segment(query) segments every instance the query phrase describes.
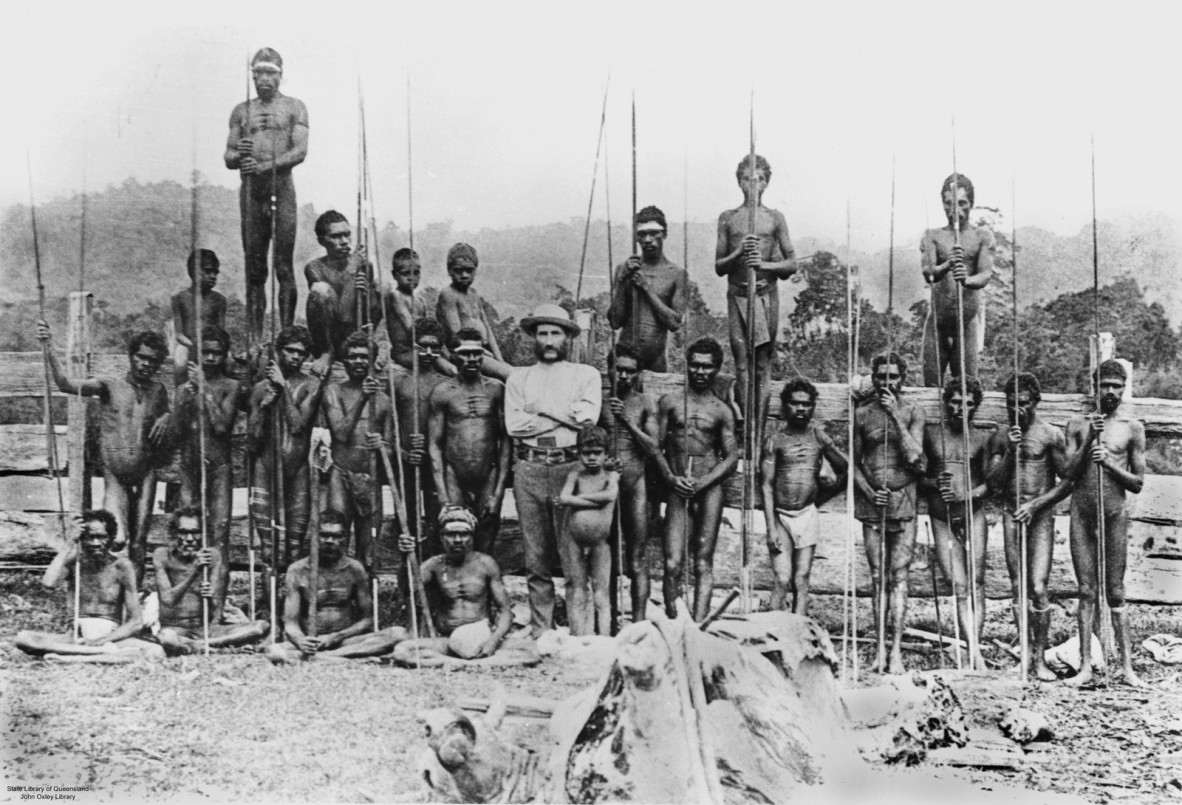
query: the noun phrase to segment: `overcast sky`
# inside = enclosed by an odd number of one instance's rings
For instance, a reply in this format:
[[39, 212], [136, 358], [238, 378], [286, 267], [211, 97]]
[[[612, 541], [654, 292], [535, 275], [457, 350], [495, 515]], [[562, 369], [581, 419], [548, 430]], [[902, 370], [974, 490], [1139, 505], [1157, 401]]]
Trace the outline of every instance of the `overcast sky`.
[[[1169, 5], [1073, 3], [716, 3], [418, 3], [375, 10], [343, 2], [249, 4], [198, 3], [182, 13], [143, 10], [143, 4], [107, 3], [10, 9], [0, 61], [8, 81], [0, 180], [0, 204], [27, 201], [24, 150], [30, 148], [37, 199], [97, 188], [126, 179], [189, 181], [195, 142], [197, 168], [209, 181], [234, 188], [239, 178], [221, 163], [229, 112], [244, 97], [247, 57], [260, 46], [273, 46], [285, 59], [283, 92], [306, 101], [311, 120], [309, 159], [295, 171], [300, 202], [347, 211], [355, 207], [358, 76], [364, 91], [377, 216], [407, 226], [407, 76], [412, 107], [414, 212], [417, 225], [450, 218], [460, 230], [562, 221], [585, 215], [605, 80], [611, 70], [607, 120], [613, 219], [626, 219], [630, 199], [629, 102], [635, 91], [638, 120], [639, 201], [660, 205], [672, 220], [689, 219], [709, 222], [741, 200], [732, 173], [747, 149], [749, 98], [753, 87], [758, 149], [774, 166], [766, 203], [785, 212], [792, 234], [844, 241], [847, 197], [852, 203], [853, 248], [871, 251], [887, 247], [893, 158], [897, 177], [896, 232], [907, 239], [938, 218], [938, 185], [951, 170], [954, 140], [959, 168], [977, 184], [977, 203], [1011, 209], [1011, 181], [1015, 181], [1017, 222], [1073, 235], [1090, 220], [1089, 137], [1095, 135], [1100, 217], [1161, 211], [1180, 218], [1176, 19]], [[604, 215], [601, 179], [595, 215]]]

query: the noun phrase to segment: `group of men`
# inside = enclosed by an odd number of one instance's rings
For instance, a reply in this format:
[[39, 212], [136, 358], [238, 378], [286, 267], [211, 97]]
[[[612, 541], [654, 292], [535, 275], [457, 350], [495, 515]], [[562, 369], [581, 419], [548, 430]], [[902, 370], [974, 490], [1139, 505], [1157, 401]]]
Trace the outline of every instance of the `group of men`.
[[[969, 178], [954, 173], [940, 188], [948, 226], [924, 234], [921, 266], [932, 291], [933, 350], [924, 369], [925, 385], [942, 387], [942, 416], [936, 426], [903, 393], [907, 362], [890, 350], [872, 360], [872, 392], [856, 390], [852, 462], [814, 417], [818, 389], [802, 376], [787, 381], [780, 394], [781, 427], [765, 434], [779, 317], [778, 283], [798, 270], [784, 215], [761, 204], [772, 170], [762, 156], [744, 157], [735, 171], [744, 204], [720, 215], [714, 269], [725, 279], [736, 394], [718, 380], [725, 359], [719, 342], [704, 337], [687, 346], [683, 389], [655, 398], [640, 386], [641, 371], [666, 371], [668, 336], [684, 328], [690, 289], [688, 273], [665, 256], [666, 218], [658, 207], [642, 208], [633, 220], [638, 251], [615, 269], [608, 317], [614, 332], [606, 382], [595, 368], [568, 360], [580, 329], [560, 305], [541, 304], [520, 325], [533, 342], [534, 364], [508, 365], [474, 284], [479, 261], [475, 248], [457, 243], [446, 256], [449, 282], [431, 315], [418, 288], [422, 266], [411, 248], [393, 254], [391, 291], [377, 293], [373, 267], [344, 215], [330, 209], [314, 225], [325, 255], [307, 264], [306, 327], [294, 324], [296, 294], [292, 264], [296, 205], [291, 170], [306, 157], [308, 117], [302, 102], [279, 93], [283, 59], [266, 47], [251, 61], [257, 97], [235, 107], [224, 162], [242, 174], [241, 209], [247, 284], [247, 328], [253, 347], [262, 340], [269, 245], [277, 281], [279, 329], [263, 358], [253, 349], [246, 383], [231, 375], [216, 254], [202, 248], [189, 256], [190, 287], [174, 296], [174, 401], [156, 376], [169, 346], [152, 331], [132, 338], [126, 377], [72, 381], [49, 349], [53, 376], [63, 392], [98, 397], [105, 509], [82, 513], [77, 540], [68, 543], [44, 577], [54, 587], [74, 572], [82, 594], [72, 638], [27, 633], [17, 642], [30, 653], [108, 662], [256, 642], [268, 629], [227, 609], [234, 424], [245, 410], [251, 470], [250, 510], [266, 563], [287, 567], [282, 639], [268, 650], [276, 663], [313, 655], [343, 658], [393, 652], [400, 661], [431, 666], [464, 657], [532, 658], [529, 647], [507, 650], [512, 614], [493, 552], [510, 471], [524, 546], [532, 638], [555, 626], [555, 560], [562, 566], [572, 633], [610, 632], [606, 587], [613, 563], [608, 538], [617, 533], [631, 589], [631, 618], [644, 619], [650, 598], [648, 546], [660, 533], [665, 611], [674, 616], [688, 576], [695, 619], [708, 615], [726, 480], [744, 457], [736, 433], [750, 436], [745, 472], [758, 472], [774, 582], [769, 606], [807, 612], [810, 570], [821, 527], [818, 506], [841, 491], [850, 472], [881, 622], [892, 634], [875, 667], [901, 673], [901, 646], [919, 495], [927, 498], [939, 564], [954, 586], [961, 633], [978, 636], [984, 619], [985, 496], [996, 493], [1004, 500], [1006, 552], [1018, 599], [1029, 599], [1033, 674], [1053, 678], [1041, 655], [1047, 645], [1053, 506], [1072, 492], [1072, 555], [1080, 582], [1080, 631], [1090, 633], [1096, 616], [1097, 550], [1105, 551], [1103, 584], [1124, 658], [1122, 674], [1134, 684], [1123, 604], [1126, 493], [1140, 491], [1145, 429], [1118, 414], [1125, 369], [1111, 360], [1096, 369], [1100, 413], [1071, 421], [1066, 436], [1038, 418], [1039, 384], [1029, 373], [1012, 376], [1004, 386], [1011, 426], [988, 437], [970, 426], [983, 392], [975, 374], [983, 332], [983, 290], [992, 274], [993, 235], [969, 224], [975, 193]], [[404, 555], [428, 554], [420, 575], [438, 638], [413, 639], [403, 626], [374, 631], [371, 583], [382, 537], [382, 483], [395, 499], [397, 545]], [[180, 505], [170, 520], [172, 542], [151, 556], [161, 617], [157, 643], [142, 640], [140, 604], [157, 469], [179, 452]], [[1091, 678], [1090, 641], [1082, 640], [1081, 682]], [[1019, 565], [1025, 560], [1028, 589], [1019, 597]]]

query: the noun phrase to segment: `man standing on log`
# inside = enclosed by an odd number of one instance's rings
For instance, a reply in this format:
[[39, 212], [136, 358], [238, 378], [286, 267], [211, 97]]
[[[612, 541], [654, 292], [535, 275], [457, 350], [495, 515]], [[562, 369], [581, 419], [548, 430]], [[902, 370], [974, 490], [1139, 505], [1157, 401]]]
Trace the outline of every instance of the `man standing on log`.
[[579, 547], [558, 529], [563, 512], [557, 501], [567, 476], [577, 460], [576, 436], [584, 426], [597, 422], [601, 412], [602, 389], [600, 373], [592, 367], [568, 362], [570, 342], [581, 331], [561, 306], [547, 302], [521, 321], [521, 329], [533, 338], [537, 364], [514, 369], [507, 382], [505, 393], [505, 421], [507, 434], [513, 438], [516, 460], [514, 492], [524, 544], [533, 637], [553, 628], [555, 589], [551, 574], [556, 547], [565, 569]]
[[[1021, 562], [1025, 560], [1030, 614], [1031, 668], [1022, 670], [1024, 674], [1033, 673], [1041, 681], [1055, 681], [1056, 675], [1046, 664], [1044, 655], [1048, 647], [1052, 610], [1048, 587], [1053, 557], [1054, 535], [1054, 507], [1045, 504], [1044, 498], [1056, 485], [1056, 479], [1064, 476], [1066, 469], [1066, 440], [1062, 431], [1041, 419], [1037, 411], [1042, 393], [1037, 379], [1033, 374], [1021, 373], [1008, 378], [1004, 387], [1010, 428], [995, 432], [989, 441], [990, 485], [1004, 500], [1003, 525], [1006, 557], [1012, 584], [1015, 624], [1020, 629], [1022, 620], [1019, 614]], [[1025, 526], [1028, 555], [1021, 557], [1016, 523]], [[1021, 463], [1021, 491], [1016, 491], [1015, 482], [1019, 459]]]
[[440, 495], [446, 491], [436, 486], [433, 460], [428, 451], [428, 434], [431, 396], [438, 385], [449, 379], [437, 369], [444, 351], [444, 330], [435, 319], [423, 318], [415, 321], [415, 358], [418, 362], [417, 380], [413, 371], [395, 380], [396, 412], [398, 419], [398, 432], [403, 459], [410, 466], [404, 481], [406, 487], [404, 498], [410, 523], [404, 524], [404, 531], [414, 534], [419, 518], [416, 513], [420, 502], [416, 499], [413, 470], [417, 467], [419, 490], [423, 509], [422, 518], [425, 534], [415, 534], [420, 542], [426, 542], [424, 549], [426, 555], [434, 555], [443, 549], [435, 538], [435, 527], [441, 506]]
[[481, 332], [473, 328], [461, 328], [450, 343], [452, 357], [459, 369], [459, 376], [436, 384], [428, 400], [430, 465], [434, 476], [434, 484], [448, 504], [465, 507], [476, 515], [475, 550], [484, 554], [491, 554], [500, 524], [501, 509], [511, 458], [511, 444], [504, 430], [504, 384], [498, 380], [482, 376], [481, 367], [486, 355]]
[[112, 552], [117, 534], [116, 518], [109, 512], [104, 510], [84, 511], [77, 520], [80, 532], [60, 549], [43, 576], [42, 585], [55, 590], [79, 569], [74, 581], [79, 588], [77, 595], [77, 633], [64, 636], [29, 630], [22, 631], [14, 638], [16, 647], [29, 654], [59, 661], [121, 664], [143, 659], [163, 659], [164, 651], [157, 643], [142, 638], [143, 620], [133, 565], [129, 560]]
[[[291, 326], [298, 296], [292, 267], [297, 221], [297, 201], [291, 170], [306, 159], [308, 142], [308, 114], [303, 101], [279, 93], [283, 62], [279, 54], [271, 48], [262, 48], [253, 57], [250, 65], [258, 98], [236, 105], [231, 115], [224, 161], [227, 168], [239, 171], [242, 177], [240, 192], [240, 216], [246, 275], [246, 311], [249, 339], [253, 343], [261, 339], [267, 306], [265, 288], [269, 273], [267, 262], [268, 245], [273, 249], [273, 262], [279, 287], [278, 302], [281, 326]], [[272, 192], [275, 199], [275, 213], [272, 219]]]
[[[377, 291], [370, 297], [369, 290], [374, 287], [372, 270], [363, 249], [353, 255], [349, 222], [341, 213], [329, 209], [316, 220], [315, 231], [319, 243], [325, 250], [325, 255], [308, 263], [304, 271], [309, 290], [306, 306], [306, 315], [312, 338], [312, 353], [321, 364], [316, 370], [327, 374], [334, 360], [343, 360], [343, 343], [350, 334], [362, 328], [363, 322], [358, 321], [358, 308], [368, 306], [369, 323], [375, 325], [382, 320], [382, 305]], [[384, 347], [379, 343], [378, 364], [385, 363]], [[366, 334], [373, 338], [382, 331], [374, 329]]]
[[[771, 178], [771, 167], [764, 157], [756, 155], [752, 166], [750, 157], [745, 157], [737, 166], [736, 177], [744, 196], [743, 206], [723, 212], [718, 219], [715, 270], [718, 276], [727, 278], [729, 337], [734, 361], [740, 408], [746, 417], [748, 376], [752, 349], [754, 354], [756, 401], [750, 406], [755, 415], [757, 436], [766, 416], [766, 391], [779, 328], [779, 305], [778, 282], [792, 276], [797, 270], [794, 250], [783, 213], [761, 205], [762, 196]], [[756, 294], [754, 334], [754, 344], [748, 344], [748, 295]], [[753, 268], [755, 275], [755, 289], [748, 288], [748, 273]], [[754, 208], [754, 233], [750, 226]]]
[[284, 327], [275, 338], [275, 359], [268, 364], [265, 379], [256, 383], [251, 392], [248, 425], [248, 449], [255, 457], [253, 488], [250, 493], [250, 504], [254, 510], [255, 522], [264, 546], [270, 547], [271, 489], [275, 464], [274, 416], [277, 412], [281, 419], [280, 433], [286, 532], [299, 553], [303, 553], [309, 514], [311, 493], [308, 460], [311, 443], [311, 433], [324, 388], [322, 381], [305, 373], [302, 368], [310, 353], [312, 338], [306, 327], [298, 326]]
[[659, 415], [656, 398], [636, 388], [641, 373], [638, 352], [630, 345], [621, 341], [609, 357], [609, 371], [615, 371], [617, 397], [611, 398], [600, 419], [600, 426], [614, 435], [616, 464], [619, 472], [620, 535], [625, 545], [626, 569], [631, 579], [631, 598], [633, 623], [645, 619], [650, 590], [647, 551], [653, 508], [649, 495], [648, 458], [655, 453], [659, 440]]
[[[285, 641], [273, 643], [267, 650], [267, 658], [274, 664], [294, 663], [303, 657], [340, 660], [388, 654], [409, 635], [405, 629], [397, 626], [374, 632], [372, 600], [366, 569], [361, 562], [346, 555], [344, 548], [347, 538], [347, 519], [339, 512], [330, 509], [321, 513], [318, 534], [318, 569], [314, 580], [309, 557], [303, 557], [288, 568], [285, 582], [284, 623]], [[313, 615], [313, 595], [316, 605]]]
[[[1091, 634], [1102, 633], [1098, 609], [1099, 582], [1104, 586], [1117, 645], [1123, 662], [1117, 676], [1133, 687], [1144, 684], [1132, 669], [1128, 616], [1125, 604], [1124, 579], [1127, 561], [1128, 521], [1126, 494], [1140, 494], [1144, 482], [1145, 464], [1145, 424], [1122, 414], [1119, 410], [1127, 378], [1124, 366], [1114, 359], [1101, 362], [1093, 377], [1099, 400], [1099, 413], [1071, 418], [1067, 427], [1068, 460], [1063, 480], [1051, 492], [1029, 505], [1031, 516], [1070, 494], [1072, 498], [1070, 542], [1073, 563], [1079, 589], [1079, 614], [1080, 671], [1067, 682], [1081, 686], [1092, 682]], [[1100, 578], [1101, 560], [1105, 577]]]
[[[921, 265], [924, 278], [932, 288], [932, 319], [937, 348], [928, 350], [923, 369], [925, 387], [941, 387], [945, 369], [949, 368], [953, 376], [976, 377], [979, 353], [984, 344], [985, 298], [981, 292], [992, 278], [995, 240], [990, 230], [971, 226], [969, 219], [975, 200], [974, 186], [967, 176], [953, 173], [942, 184], [941, 197], [948, 224], [945, 228], [926, 231], [921, 242]], [[963, 333], [958, 328], [958, 283], [963, 302]], [[965, 367], [960, 367], [960, 356], [963, 348]]]
[[[173, 545], [158, 547], [152, 555], [160, 606], [160, 630], [158, 638], [168, 655], [194, 654], [201, 651], [204, 644], [203, 601], [212, 597], [212, 584], [200, 580], [205, 570], [214, 564], [213, 550], [202, 548], [202, 515], [199, 507], [186, 507], [174, 511], [169, 526]], [[254, 643], [266, 636], [270, 625], [265, 621], [249, 621], [242, 623], [226, 624], [210, 623], [208, 627], [210, 648], [234, 647]]]
[[[985, 591], [987, 527], [983, 502], [987, 492], [986, 471], [989, 437], [972, 427], [968, 435], [969, 457], [965, 457], [965, 437], [963, 426], [966, 418], [971, 424], [982, 398], [981, 385], [976, 378], [966, 378], [964, 382], [970, 397], [962, 398], [960, 378], [953, 377], [945, 384], [942, 395], [944, 414], [942, 421], [924, 429], [924, 450], [928, 472], [919, 480], [926, 497], [934, 536], [936, 557], [944, 576], [952, 581], [961, 633], [978, 653], [969, 660], [969, 668], [985, 668], [984, 662], [979, 652], [980, 636], [985, 620]], [[965, 490], [965, 462], [968, 461], [971, 490]], [[969, 579], [968, 567], [975, 568], [975, 578]], [[968, 555], [970, 545], [973, 552], [971, 565]], [[968, 639], [969, 634], [976, 634], [976, 639]], [[972, 520], [967, 519], [971, 508]]]
[[925, 417], [920, 407], [904, 401], [901, 395], [907, 367], [905, 361], [895, 353], [878, 355], [872, 362], [872, 380], [875, 393], [870, 402], [859, 407], [855, 413], [853, 456], [856, 488], [855, 517], [863, 523], [864, 544], [872, 575], [876, 613], [885, 612], [889, 602], [888, 628], [893, 624], [889, 660], [880, 654], [876, 657], [874, 668], [896, 674], [904, 672], [901, 649], [908, 594], [908, 578], [916, 532], [916, 500], [918, 479], [926, 472], [926, 460], [923, 448]]
[[[206, 326], [201, 333], [200, 350], [201, 367], [191, 362], [189, 366], [189, 380], [176, 391], [176, 414], [173, 419], [175, 438], [179, 446], [180, 498], [182, 506], [205, 506], [210, 527], [209, 536], [214, 552], [211, 624], [220, 622], [229, 581], [229, 538], [233, 485], [232, 436], [241, 396], [239, 381], [224, 373], [230, 346], [229, 335], [223, 330]], [[204, 454], [201, 454], [198, 403], [204, 407]], [[198, 402], [197, 371], [204, 372], [204, 399]], [[204, 461], [205, 490], [202, 496], [202, 457]]]
[[[104, 483], [104, 509], [114, 515], [122, 541], [117, 540], [113, 550], [121, 551], [125, 541], [138, 581], [142, 579], [146, 557], [148, 521], [154, 507], [157, 469], [168, 461], [169, 401], [165, 387], [156, 376], [168, 353], [165, 339], [158, 333], [146, 331], [134, 335], [129, 345], [129, 372], [122, 378], [71, 380], [64, 374], [52, 347], [47, 350], [54, 382], [64, 394], [99, 397], [99, 434]], [[49, 343], [51, 334], [47, 323], [38, 321], [37, 339]]]
[[[782, 430], [767, 437], [763, 445], [761, 467], [763, 504], [774, 583], [769, 609], [785, 609], [789, 589], [794, 593], [792, 612], [807, 615], [810, 570], [820, 531], [819, 506], [845, 488], [844, 480], [848, 465], [846, 457], [837, 448], [822, 422], [813, 422], [818, 391], [807, 378], [797, 377], [785, 383], [781, 393], [781, 416], [786, 421]], [[822, 487], [820, 481], [823, 459], [827, 459], [838, 475], [834, 483]]]
[[323, 424], [330, 432], [332, 465], [328, 477], [328, 508], [343, 515], [346, 535], [349, 527], [353, 528], [354, 558], [367, 565], [376, 554], [376, 546], [370, 546], [373, 529], [381, 523], [381, 495], [373, 465], [374, 451], [393, 443], [393, 423], [390, 398], [381, 389], [381, 385], [370, 373], [370, 341], [364, 332], [354, 332], [343, 343], [345, 381], [328, 383], [324, 394], [321, 414]]
[[666, 258], [662, 249], [667, 229], [665, 214], [656, 206], [648, 206], [637, 212], [634, 224], [640, 255], [634, 254], [615, 269], [614, 293], [608, 312], [610, 325], [617, 329], [622, 328], [621, 341], [631, 344], [637, 350], [640, 369], [661, 372], [667, 371], [666, 347], [669, 333], [680, 330], [688, 301], [689, 284], [687, 271]]
[[690, 345], [686, 354], [688, 390], [666, 393], [658, 403], [658, 442], [665, 452], [657, 455], [657, 463], [671, 492], [667, 504], [664, 540], [665, 557], [663, 590], [666, 612], [669, 617], [677, 616], [676, 600], [682, 597], [683, 567], [687, 557], [692, 561], [695, 591], [693, 606], [694, 620], [701, 621], [708, 615], [713, 589], [713, 560], [723, 509], [723, 482], [736, 468], [738, 457], [734, 434], [734, 418], [731, 409], [714, 394], [713, 385], [723, 363], [722, 347], [712, 338], [701, 338]]

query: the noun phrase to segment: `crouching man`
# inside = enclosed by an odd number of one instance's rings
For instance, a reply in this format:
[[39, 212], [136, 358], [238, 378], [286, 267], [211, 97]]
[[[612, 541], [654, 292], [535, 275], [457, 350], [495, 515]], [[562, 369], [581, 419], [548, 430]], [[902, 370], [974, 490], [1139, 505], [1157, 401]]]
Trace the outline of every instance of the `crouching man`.
[[[398, 645], [394, 654], [395, 662], [412, 667], [477, 664], [490, 666], [531, 665], [541, 660], [530, 640], [524, 640], [519, 644], [505, 645], [504, 641], [512, 625], [512, 612], [499, 567], [491, 556], [472, 550], [476, 518], [463, 507], [447, 507], [441, 513], [438, 525], [445, 553], [425, 560], [421, 571], [439, 637], [408, 640]], [[413, 550], [413, 536], [409, 544], [399, 544], [405, 550]], [[494, 607], [497, 620], [492, 624]]]
[[156, 660], [164, 658], [164, 650], [154, 642], [140, 638], [143, 622], [133, 565], [128, 558], [111, 553], [118, 532], [115, 516], [106, 510], [84, 511], [78, 519], [79, 533], [60, 550], [44, 574], [42, 584], [54, 590], [77, 571], [75, 582], [78, 586], [76, 634], [60, 635], [28, 630], [20, 631], [14, 645], [29, 654], [63, 662], [128, 663], [141, 659]]
[[372, 601], [368, 574], [361, 563], [345, 554], [346, 520], [340, 512], [329, 510], [320, 514], [318, 536], [319, 567], [314, 580], [309, 558], [305, 557], [289, 566], [286, 576], [286, 597], [284, 607], [285, 641], [273, 643], [266, 655], [275, 664], [294, 662], [302, 658], [348, 659], [386, 655], [409, 634], [399, 626], [373, 633]]
[[[156, 549], [152, 558], [160, 604], [160, 630], [158, 638], [168, 655], [194, 654], [204, 650], [205, 632], [203, 620], [203, 603], [213, 596], [213, 584], [200, 578], [213, 564], [213, 548], [202, 548], [203, 526], [200, 509], [194, 506], [177, 509], [168, 524], [173, 544]], [[217, 623], [211, 621], [208, 626], [208, 644], [210, 648], [226, 648], [252, 644], [266, 636], [270, 625], [265, 621], [249, 621], [242, 623]], [[213, 608], [211, 602], [208, 616], [212, 618]]]

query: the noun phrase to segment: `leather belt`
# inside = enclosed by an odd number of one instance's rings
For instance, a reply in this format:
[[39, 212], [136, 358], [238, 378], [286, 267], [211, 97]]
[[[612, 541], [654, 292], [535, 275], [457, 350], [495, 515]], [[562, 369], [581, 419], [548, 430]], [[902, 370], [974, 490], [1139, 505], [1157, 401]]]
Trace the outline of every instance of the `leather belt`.
[[521, 443], [516, 443], [514, 452], [516, 459], [520, 461], [549, 465], [556, 465], [569, 463], [577, 460], [578, 456], [577, 446], [548, 448], [538, 447]]

